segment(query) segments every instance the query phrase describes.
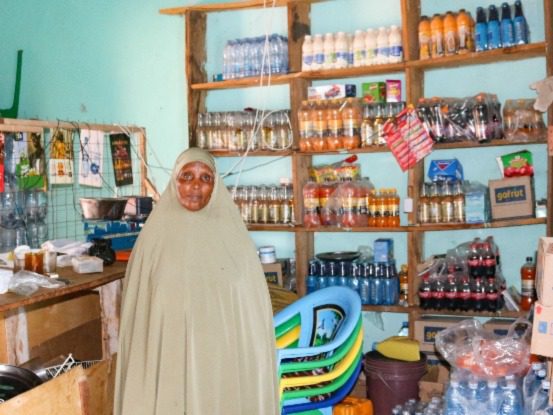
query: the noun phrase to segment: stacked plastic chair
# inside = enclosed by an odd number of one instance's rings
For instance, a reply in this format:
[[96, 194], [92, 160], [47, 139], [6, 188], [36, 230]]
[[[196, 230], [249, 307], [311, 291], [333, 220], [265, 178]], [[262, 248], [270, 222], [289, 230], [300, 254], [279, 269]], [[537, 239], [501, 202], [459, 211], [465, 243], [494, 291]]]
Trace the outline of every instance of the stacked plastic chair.
[[273, 317], [277, 341], [277, 362], [279, 379], [281, 414], [332, 415], [332, 407], [344, 399], [352, 389], [361, 370], [363, 333], [362, 325], [361, 302], [358, 293], [346, 287], [329, 287], [312, 293], [291, 304]]

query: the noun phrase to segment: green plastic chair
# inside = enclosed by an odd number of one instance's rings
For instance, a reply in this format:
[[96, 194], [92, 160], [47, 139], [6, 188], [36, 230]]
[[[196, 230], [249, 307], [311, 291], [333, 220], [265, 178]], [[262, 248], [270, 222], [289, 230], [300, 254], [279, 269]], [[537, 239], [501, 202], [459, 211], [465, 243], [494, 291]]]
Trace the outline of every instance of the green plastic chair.
[[11, 107], [6, 109], [0, 109], [0, 117], [5, 118], [17, 118], [18, 114], [19, 101], [20, 95], [21, 75], [22, 61], [22, 57], [23, 51], [18, 49], [17, 55], [17, 59], [16, 76], [14, 94], [13, 102]]

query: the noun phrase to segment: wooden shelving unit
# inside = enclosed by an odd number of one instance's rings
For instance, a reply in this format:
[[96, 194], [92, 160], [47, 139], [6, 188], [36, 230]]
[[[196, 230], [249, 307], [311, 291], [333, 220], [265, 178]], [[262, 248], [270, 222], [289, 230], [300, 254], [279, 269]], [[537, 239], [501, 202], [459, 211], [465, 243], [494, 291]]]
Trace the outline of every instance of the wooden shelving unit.
[[[307, 88], [313, 80], [337, 79], [403, 73], [405, 77], [406, 102], [415, 103], [424, 95], [425, 73], [439, 69], [456, 68], [545, 57], [546, 75], [553, 76], [553, 0], [543, 0], [544, 14], [545, 41], [489, 51], [444, 57], [439, 59], [419, 60], [418, 41], [418, 24], [421, 13], [421, 0], [400, 0], [404, 59], [402, 63], [320, 71], [301, 72], [301, 47], [304, 35], [309, 34], [311, 26], [310, 15], [311, 5], [318, 0], [277, 0], [274, 5], [287, 8], [290, 74], [273, 76], [270, 85], [288, 84], [290, 92], [290, 105], [295, 142], [292, 150], [281, 152], [251, 152], [248, 156], [291, 156], [296, 218], [301, 220], [303, 207], [301, 188], [307, 179], [313, 156], [324, 155], [379, 153], [390, 152], [386, 147], [380, 147], [332, 152], [298, 152], [298, 122], [295, 110], [307, 96]], [[304, 294], [308, 259], [314, 256], [314, 238], [317, 233], [365, 232], [405, 233], [407, 237], [409, 276], [409, 307], [389, 306], [363, 306], [364, 310], [400, 313], [408, 313], [411, 321], [421, 315], [431, 314], [440, 315], [454, 314], [511, 317], [518, 317], [522, 313], [504, 311], [485, 313], [422, 310], [417, 306], [415, 269], [425, 259], [424, 244], [424, 233], [473, 229], [528, 226], [546, 224], [546, 235], [552, 235], [552, 214], [545, 219], [534, 218], [499, 221], [483, 224], [439, 224], [417, 225], [414, 214], [408, 214], [408, 225], [391, 228], [306, 228], [299, 223], [293, 227], [270, 225], [248, 225], [251, 231], [275, 231], [294, 232], [297, 270], [297, 286], [299, 294]], [[267, 84], [267, 79], [252, 78], [210, 83], [205, 72], [206, 14], [213, 12], [262, 8], [266, 5], [263, 0], [249, 0], [238, 2], [192, 6], [160, 10], [163, 14], [184, 16], [186, 33], [185, 60], [187, 87], [189, 139], [192, 147], [195, 143], [195, 133], [198, 113], [206, 110], [205, 100], [207, 91], [225, 89], [254, 87]], [[464, 149], [516, 145], [544, 145], [548, 142], [544, 136], [533, 141], [517, 140], [495, 140], [484, 143], [468, 142], [436, 143], [433, 150]], [[416, 202], [424, 179], [424, 165], [422, 161], [408, 173], [408, 196]], [[553, 186], [551, 177], [553, 158], [548, 155], [547, 211], [553, 213]], [[226, 152], [212, 152], [218, 157], [240, 157], [240, 153]], [[553, 127], [553, 109], [549, 108], [548, 124]]]

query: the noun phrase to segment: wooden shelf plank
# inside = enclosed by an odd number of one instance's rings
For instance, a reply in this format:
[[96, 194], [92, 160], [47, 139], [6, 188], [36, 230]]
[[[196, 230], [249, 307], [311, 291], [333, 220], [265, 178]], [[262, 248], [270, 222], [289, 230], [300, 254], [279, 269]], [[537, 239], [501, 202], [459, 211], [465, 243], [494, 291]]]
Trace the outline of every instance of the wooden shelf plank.
[[393, 64], [387, 64], [348, 68], [313, 71], [302, 72], [298, 75], [305, 79], [313, 80], [322, 79], [336, 79], [356, 77], [375, 75], [393, 73], [399, 73], [405, 71], [405, 63], [397, 63]]
[[479, 317], [496, 317], [513, 318], [524, 317], [529, 313], [526, 311], [511, 311], [503, 309], [494, 312], [490, 311], [480, 311], [482, 312], [474, 311], [446, 310], [434, 310], [430, 309], [426, 310], [419, 307], [410, 307], [410, 310], [417, 313], [419, 315], [426, 315], [449, 316], [453, 315], [456, 316], [465, 316], [470, 317], [474, 316]]
[[433, 150], [453, 149], [458, 148], [469, 148], [492, 147], [504, 146], [519, 145], [525, 145], [546, 144], [547, 140], [545, 136], [530, 140], [518, 139], [509, 140], [505, 139], [500, 139], [492, 140], [488, 142], [479, 143], [472, 140], [462, 141], [458, 142], [442, 143], [434, 143]]
[[410, 307], [397, 306], [367, 305], [363, 305], [362, 308], [363, 311], [383, 312], [402, 313], [409, 313], [410, 309]]
[[374, 146], [362, 148], [353, 149], [349, 150], [343, 149], [344, 150], [330, 151], [327, 150], [323, 151], [311, 151], [307, 152], [297, 151], [296, 153], [301, 156], [326, 155], [352, 154], [375, 153], [389, 153], [390, 151], [388, 147], [384, 145], [385, 146]]
[[304, 232], [319, 232], [323, 233], [344, 232], [357, 232], [355, 233], [364, 232], [368, 233], [373, 232], [407, 232], [410, 228], [406, 226], [392, 227], [357, 227], [353, 228], [339, 227], [318, 227], [312, 228], [299, 225], [296, 228], [297, 231]]
[[266, 231], [287, 232], [295, 232], [296, 230], [295, 226], [291, 224], [250, 224], [246, 224], [249, 231]]
[[[273, 151], [269, 150], [257, 150], [248, 152], [247, 157], [276, 157], [291, 156], [294, 152], [291, 150], [277, 150]], [[244, 156], [244, 152], [231, 151], [221, 150], [213, 150], [209, 152], [216, 157], [240, 157]]]
[[[196, 83], [190, 86], [192, 90], [217, 90], [241, 88], [252, 87], [268, 86], [269, 82], [269, 76], [263, 76], [263, 85], [260, 85], [260, 77], [252, 77], [220, 81], [216, 82]], [[299, 73], [288, 73], [290, 74], [276, 75], [272, 75], [270, 79], [270, 85], [280, 85], [289, 83], [290, 80], [298, 77]]]
[[511, 227], [546, 224], [546, 218], [525, 218], [523, 219], [515, 219], [501, 220], [479, 224], [469, 224], [465, 223], [453, 224], [435, 224], [411, 225], [408, 227], [410, 231], [415, 232], [441, 231], [462, 230], [472, 229], [495, 228]]
[[295, 3], [301, 3], [308, 4], [322, 2], [327, 0], [246, 0], [244, 1], [240, 1], [224, 3], [205, 4], [201, 5], [188, 6], [168, 8], [164, 8], [159, 11], [161, 14], [170, 15], [181, 15], [191, 11], [208, 12], [219, 12], [235, 10], [240, 10], [256, 8], [271, 8], [273, 5], [273, 1], [275, 7], [283, 7]]
[[499, 62], [500, 61], [512, 61], [545, 56], [546, 47], [544, 42], [538, 42], [525, 45], [520, 45], [481, 52], [474, 52], [470, 53], [425, 60], [418, 60], [407, 62], [407, 66], [428, 70], [444, 68], [460, 67], [467, 66]]

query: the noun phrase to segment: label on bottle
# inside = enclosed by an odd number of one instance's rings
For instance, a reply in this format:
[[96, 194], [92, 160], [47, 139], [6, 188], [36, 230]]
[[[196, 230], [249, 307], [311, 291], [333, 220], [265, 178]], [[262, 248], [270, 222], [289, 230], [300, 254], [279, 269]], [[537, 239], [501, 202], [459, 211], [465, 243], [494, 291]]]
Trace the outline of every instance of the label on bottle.
[[401, 45], [394, 45], [389, 48], [389, 55], [394, 58], [398, 58], [395, 60], [400, 60], [402, 57], [403, 53], [403, 49]]
[[523, 296], [534, 297], [535, 289], [535, 281], [533, 280], [528, 280], [524, 279], [522, 280], [521, 281], [521, 295]]
[[323, 64], [325, 60], [325, 56], [324, 53], [315, 53], [314, 58], [314, 62], [319, 65], [321, 65]]

